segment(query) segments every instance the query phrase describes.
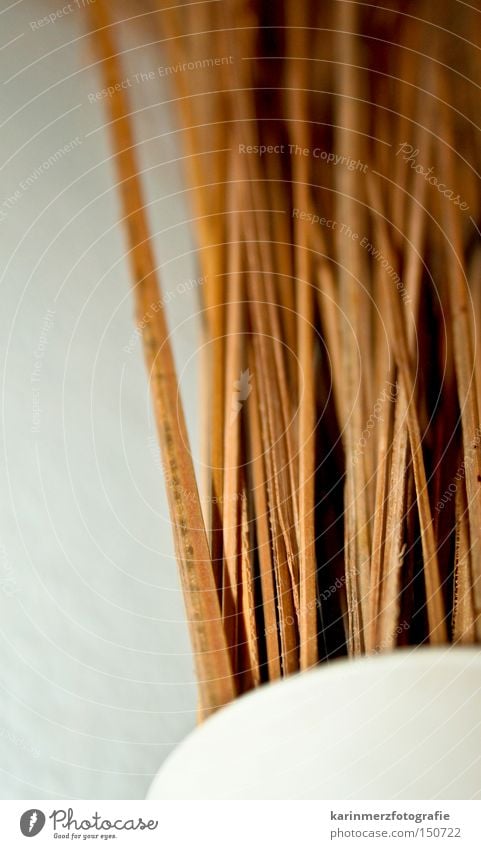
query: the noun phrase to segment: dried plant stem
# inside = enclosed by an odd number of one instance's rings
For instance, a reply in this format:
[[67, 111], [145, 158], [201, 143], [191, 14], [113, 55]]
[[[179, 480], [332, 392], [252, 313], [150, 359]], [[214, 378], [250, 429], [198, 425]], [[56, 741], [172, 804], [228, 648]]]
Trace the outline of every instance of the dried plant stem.
[[457, 488], [455, 498], [456, 528], [455, 575], [455, 593], [453, 619], [453, 638], [455, 642], [470, 644], [475, 641], [475, 613], [473, 599], [473, 591], [471, 557], [469, 534], [469, 516], [467, 507], [465, 486], [461, 485]]
[[[469, 313], [470, 305], [468, 284], [462, 266], [463, 251], [459, 215], [452, 204], [444, 204], [443, 209], [447, 238], [446, 259], [449, 271], [449, 292], [458, 394], [462, 425], [464, 455], [471, 460], [465, 466], [465, 474], [469, 519], [470, 537], [470, 553], [473, 572], [472, 576], [476, 617], [476, 637], [481, 640], [481, 427], [476, 385], [472, 335], [472, 325]], [[445, 131], [446, 142], [439, 146], [439, 159], [447, 175], [447, 179], [454, 180], [452, 163], [453, 149], [450, 144], [451, 136], [448, 125]]]
[[[207, 715], [232, 699], [235, 694], [233, 679], [220, 612], [210, 555], [190, 452], [173, 359], [157, 278], [156, 265], [152, 250], [135, 155], [135, 144], [132, 132], [127, 99], [124, 90], [118, 89], [108, 101], [111, 135], [129, 247], [137, 315], [140, 323], [167, 483], [167, 488], [175, 541], [196, 663], [202, 713]], [[122, 76], [122, 70], [110, 32], [110, 23], [104, 5], [99, 3], [88, 7], [93, 37], [101, 62], [104, 86], [113, 86]], [[150, 307], [154, 303], [160, 306], [147, 323], [143, 318], [152, 314]]]
[[[361, 369], [369, 324], [363, 288], [367, 282], [365, 258], [357, 242], [344, 233], [340, 225], [337, 231], [337, 252], [340, 259], [339, 284], [341, 311], [347, 319], [342, 322], [343, 367], [346, 385], [346, 422], [341, 423], [345, 434], [346, 484], [345, 514], [346, 524], [346, 574], [351, 600], [353, 620], [357, 630], [351, 634], [350, 645], [353, 654], [359, 654], [364, 648], [364, 629], [369, 617], [370, 554], [371, 548], [366, 494], [367, 486], [365, 454], [356, 461], [356, 450], [366, 419], [369, 374], [362, 382]], [[338, 10], [338, 24], [337, 40], [342, 64], [339, 73], [336, 118], [336, 145], [339, 150], [351, 149], [362, 158], [362, 122], [359, 95], [360, 80], [356, 52], [356, 10], [351, 4], [340, 3]], [[366, 233], [358, 172], [341, 169], [336, 175], [336, 200], [337, 220], [342, 224], [349, 224], [353, 232]]]
[[[386, 281], [389, 305], [389, 331], [399, 372], [400, 396], [404, 395], [406, 406], [406, 420], [413, 463], [424, 560], [424, 569], [426, 588], [426, 599], [430, 631], [430, 639], [434, 644], [446, 642], [447, 636], [444, 605], [436, 544], [423, 455], [421, 434], [418, 417], [413, 401], [415, 388], [405, 324], [400, 297], [391, 281]], [[392, 268], [396, 267], [383, 216], [379, 213], [376, 218], [376, 230], [381, 250]], [[377, 188], [371, 183], [372, 202], [377, 210], [382, 210], [382, 206]]]
[[[255, 515], [256, 535], [260, 574], [264, 631], [266, 642], [268, 680], [276, 680], [281, 675], [278, 633], [283, 624], [278, 629], [276, 614], [276, 596], [274, 566], [273, 558], [274, 554], [269, 525], [269, 512], [266, 473], [262, 440], [257, 384], [255, 380], [252, 389], [251, 408], [248, 420], [253, 498]], [[252, 350], [249, 359], [249, 368], [253, 373], [255, 368]], [[288, 638], [284, 634], [282, 643], [286, 644]]]

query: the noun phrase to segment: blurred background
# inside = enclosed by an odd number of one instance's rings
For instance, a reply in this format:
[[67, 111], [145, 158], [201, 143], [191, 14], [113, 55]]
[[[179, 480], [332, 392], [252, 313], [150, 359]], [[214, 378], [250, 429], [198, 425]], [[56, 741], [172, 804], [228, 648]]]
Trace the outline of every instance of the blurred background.
[[[0, 7], [1, 172], [0, 191], [1, 354], [0, 619], [0, 797], [5, 798], [142, 798], [161, 761], [195, 724], [196, 699], [192, 660], [173, 550], [160, 462], [141, 347], [134, 328], [130, 285], [105, 119], [101, 78], [87, 38], [86, 0], [60, 5], [42, 0], [2, 0]], [[181, 156], [168, 100], [171, 96], [162, 77], [150, 84], [135, 74], [148, 73], [159, 65], [159, 48], [139, 50], [129, 41], [133, 28], [127, 24], [120, 32], [131, 101], [137, 113], [136, 127], [150, 217], [192, 438], [197, 431], [196, 361], [200, 280], [181, 178]]]

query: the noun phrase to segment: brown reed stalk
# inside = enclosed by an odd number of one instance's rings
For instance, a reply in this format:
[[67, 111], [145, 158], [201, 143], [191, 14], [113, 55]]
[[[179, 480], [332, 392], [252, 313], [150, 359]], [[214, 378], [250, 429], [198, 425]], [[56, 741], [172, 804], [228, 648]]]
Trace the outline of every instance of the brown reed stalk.
[[[364, 453], [356, 460], [356, 450], [367, 418], [369, 374], [362, 380], [362, 365], [366, 355], [365, 336], [369, 322], [366, 297], [363, 288], [367, 283], [366, 259], [357, 242], [342, 230], [342, 225], [349, 226], [356, 233], [365, 233], [364, 196], [359, 173], [341, 169], [336, 174], [336, 213], [338, 222], [337, 254], [339, 258], [339, 285], [341, 309], [355, 333], [355, 338], [343, 322], [342, 344], [347, 406], [345, 427], [346, 490], [345, 509], [346, 531], [345, 541], [347, 586], [349, 594], [349, 612], [352, 619], [349, 644], [351, 653], [358, 656], [364, 649], [364, 631], [369, 615], [370, 552], [371, 547], [366, 495], [367, 479]], [[337, 38], [341, 63], [337, 91], [335, 140], [338, 151], [353, 150], [354, 155], [363, 158], [362, 138], [364, 130], [364, 119], [361, 107], [362, 87], [355, 33], [357, 24], [356, 9], [352, 4], [340, 3], [338, 9], [337, 24]]]
[[[311, 257], [308, 248], [309, 239], [306, 223], [296, 217], [294, 225], [297, 331], [299, 372], [298, 379], [298, 468], [299, 592], [300, 669], [306, 669], [316, 664], [318, 659], [317, 630], [315, 527], [314, 514], [315, 493], [314, 489], [316, 424], [314, 348], [314, 287], [311, 283]], [[303, 7], [288, 6], [288, 21], [289, 33], [288, 46], [287, 109], [289, 116], [289, 135], [296, 150], [308, 150], [310, 143], [307, 121], [308, 103], [306, 96], [306, 68], [304, 58], [307, 54], [306, 22]], [[309, 202], [308, 176], [309, 172], [307, 156], [295, 152], [293, 162], [293, 202], [296, 208], [306, 210]]]
[[[197, 226], [200, 237], [200, 256], [204, 277], [205, 320], [209, 342], [209, 380], [206, 387], [211, 409], [210, 421], [205, 448], [205, 467], [210, 469], [210, 479], [204, 482], [206, 504], [209, 509], [209, 534], [217, 586], [222, 593], [223, 522], [224, 412], [225, 407], [223, 369], [225, 350], [225, 256], [223, 211], [224, 205], [224, 185], [228, 144], [223, 122], [215, 120], [220, 111], [221, 93], [210, 94], [208, 85], [192, 87], [183, 74], [177, 78], [179, 96], [175, 99], [182, 119], [179, 133], [186, 152], [188, 184], [192, 187]], [[197, 4], [182, 11], [180, 7], [167, 6], [161, 17], [154, 16], [154, 24], [166, 45], [167, 53], [173, 63], [184, 64], [192, 58], [197, 39], [196, 33], [211, 32], [214, 21], [209, 4]], [[212, 35], [215, 45], [215, 31]]]
[[[136, 161], [135, 148], [127, 98], [123, 89], [115, 89], [116, 83], [123, 78], [121, 64], [111, 33], [112, 24], [105, 6], [100, 2], [88, 7], [93, 40], [96, 46], [104, 86], [114, 86], [114, 93], [108, 102], [110, 128], [124, 221], [126, 227], [137, 316], [140, 324], [166, 478], [167, 489], [175, 542], [196, 663], [202, 715], [206, 716], [232, 699], [236, 693], [222, 624], [212, 566], [192, 462], [188, 448], [188, 440], [165, 316], [157, 278], [157, 267], [153, 253], [144, 206], [142, 189]], [[152, 315], [151, 304], [159, 307]]]

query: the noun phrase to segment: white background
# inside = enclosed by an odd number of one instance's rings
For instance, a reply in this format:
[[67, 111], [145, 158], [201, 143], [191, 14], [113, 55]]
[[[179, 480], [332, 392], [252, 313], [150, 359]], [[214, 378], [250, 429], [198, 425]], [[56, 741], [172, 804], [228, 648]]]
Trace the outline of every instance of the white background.
[[[156, 770], [169, 751], [194, 726], [196, 701], [193, 671], [141, 350], [133, 334], [133, 308], [118, 201], [102, 102], [89, 104], [88, 95], [102, 86], [87, 37], [85, 12], [76, 8], [37, 30], [32, 23], [60, 7], [44, 0], [0, 0], [0, 207], [6, 215], [0, 222], [1, 451], [0, 456], [0, 792], [1, 798], [142, 798]], [[198, 433], [195, 353], [199, 343], [197, 311], [199, 290], [183, 295], [183, 282], [197, 278], [188, 200], [182, 188], [181, 150], [170, 105], [146, 108], [172, 96], [161, 79], [130, 89], [136, 110], [142, 167], [146, 168], [149, 208], [164, 288], [171, 293], [169, 313], [177, 358], [184, 371], [182, 382], [191, 434]], [[126, 51], [126, 75], [156, 67], [165, 60], [155, 44], [150, 51]], [[19, 187], [50, 156], [78, 136], [82, 142], [36, 178], [26, 190]], [[134, 27], [121, 33], [124, 49], [135, 45]], [[141, 36], [155, 42], [153, 30]]]

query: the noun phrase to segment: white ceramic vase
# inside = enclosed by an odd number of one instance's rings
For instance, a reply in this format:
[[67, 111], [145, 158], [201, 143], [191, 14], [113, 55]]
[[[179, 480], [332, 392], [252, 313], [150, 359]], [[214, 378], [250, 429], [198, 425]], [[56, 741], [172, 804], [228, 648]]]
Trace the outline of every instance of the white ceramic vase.
[[149, 799], [481, 799], [481, 650], [452, 647], [443, 649], [420, 648], [399, 650], [391, 654], [354, 660], [337, 660], [281, 682], [264, 686], [220, 711], [193, 732], [164, 763], [150, 788]]

